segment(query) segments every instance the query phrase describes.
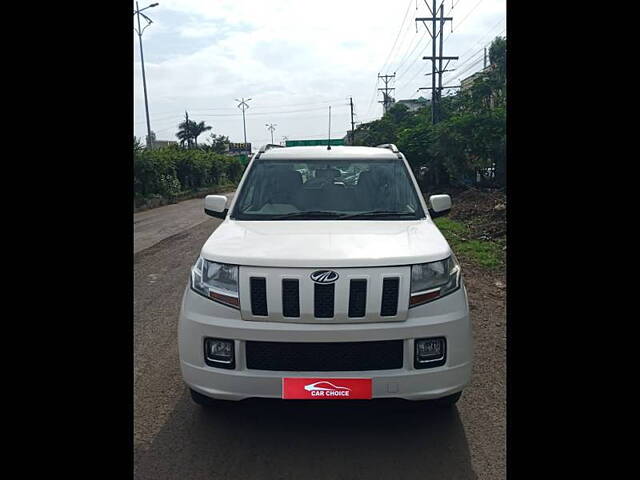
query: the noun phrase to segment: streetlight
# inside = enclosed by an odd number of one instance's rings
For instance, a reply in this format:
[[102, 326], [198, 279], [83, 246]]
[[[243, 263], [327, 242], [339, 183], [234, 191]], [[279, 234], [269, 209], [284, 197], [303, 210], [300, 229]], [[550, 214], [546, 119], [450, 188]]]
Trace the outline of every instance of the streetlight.
[[273, 133], [277, 124], [265, 124], [266, 127], [267, 125], [267, 129], [270, 130], [271, 134], [271, 143], [273, 146], [274, 142], [273, 137]]
[[245, 100], [243, 96], [242, 100], [234, 99], [239, 102], [238, 108], [242, 108], [243, 120], [244, 137], [244, 141], [245, 145], [247, 143], [246, 134], [245, 112], [245, 109], [250, 107], [249, 106], [246, 102], [251, 100], [251, 98], [249, 98]]
[[[139, 8], [137, 0], [136, 3], [136, 10], [132, 13], [137, 16], [137, 22], [138, 26], [137, 30], [134, 28], [139, 37], [142, 71], [144, 95], [147, 127], [148, 132], [147, 139], [147, 147], [152, 148], [152, 142], [147, 95], [146, 81], [144, 63], [142, 41], [141, 37], [143, 32], [152, 22], [152, 20], [141, 12], [149, 8], [156, 7], [160, 3], [154, 3], [142, 9]], [[141, 14], [147, 22], [147, 25], [141, 30], [140, 19]]]

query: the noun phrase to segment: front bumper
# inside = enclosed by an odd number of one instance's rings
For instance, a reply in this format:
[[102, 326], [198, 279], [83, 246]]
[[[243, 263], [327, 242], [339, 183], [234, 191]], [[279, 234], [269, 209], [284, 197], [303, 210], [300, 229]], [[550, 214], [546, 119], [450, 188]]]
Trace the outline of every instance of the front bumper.
[[[411, 309], [405, 322], [391, 322], [344, 324], [312, 324], [244, 321], [238, 311], [211, 301], [186, 288], [179, 319], [179, 345], [182, 376], [189, 387], [205, 395], [218, 399], [237, 400], [253, 397], [282, 398], [282, 377], [329, 378], [372, 378], [372, 398], [401, 398], [409, 400], [437, 399], [460, 391], [470, 382], [473, 351], [472, 335], [465, 288], [463, 284], [458, 291], [428, 304]], [[390, 340], [404, 340], [403, 368], [391, 370], [322, 372], [283, 372], [247, 369], [245, 359], [245, 341], [316, 342], [340, 342]], [[426, 369], [415, 369], [413, 365], [415, 338], [444, 336], [447, 341], [447, 359], [443, 366]], [[236, 362], [235, 370], [227, 370], [206, 366], [203, 356], [204, 337], [234, 339]]]

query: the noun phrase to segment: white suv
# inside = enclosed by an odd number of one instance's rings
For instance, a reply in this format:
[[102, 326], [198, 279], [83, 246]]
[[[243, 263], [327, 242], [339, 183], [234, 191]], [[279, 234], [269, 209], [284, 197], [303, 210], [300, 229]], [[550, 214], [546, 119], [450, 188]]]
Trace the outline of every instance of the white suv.
[[340, 400], [396, 397], [411, 400], [430, 400], [444, 406], [455, 404], [471, 377], [473, 344], [466, 291], [457, 259], [431, 218], [448, 213], [452, 205], [449, 195], [431, 195], [428, 209], [406, 159], [393, 144], [376, 147], [263, 147], [250, 163], [228, 208], [225, 196], [206, 196], [205, 213], [225, 219], [203, 246], [184, 293], [179, 320], [179, 350], [183, 377], [195, 402], [208, 406], [216, 399], [238, 400], [250, 397]]

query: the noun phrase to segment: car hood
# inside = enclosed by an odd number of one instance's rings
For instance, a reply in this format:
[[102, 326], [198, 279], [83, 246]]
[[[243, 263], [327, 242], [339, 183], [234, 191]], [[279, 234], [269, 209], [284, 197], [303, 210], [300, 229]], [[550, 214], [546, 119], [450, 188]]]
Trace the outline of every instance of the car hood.
[[207, 260], [246, 266], [326, 268], [404, 265], [441, 260], [452, 254], [447, 242], [431, 219], [406, 221], [335, 220], [319, 221], [242, 221], [226, 220], [215, 230], [203, 247], [201, 254]]

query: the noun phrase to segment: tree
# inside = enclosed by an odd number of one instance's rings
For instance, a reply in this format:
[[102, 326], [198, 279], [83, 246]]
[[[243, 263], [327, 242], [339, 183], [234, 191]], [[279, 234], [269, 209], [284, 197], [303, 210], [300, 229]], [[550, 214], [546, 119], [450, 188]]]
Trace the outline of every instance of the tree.
[[142, 151], [144, 147], [141, 142], [140, 138], [134, 136], [134, 145], [133, 147], [134, 151], [134, 155], [137, 155], [142, 152]]
[[415, 172], [428, 172], [424, 179], [428, 185], [447, 183], [449, 179], [461, 182], [475, 182], [475, 171], [495, 167], [495, 179], [499, 185], [504, 185], [506, 174], [506, 38], [496, 37], [491, 44], [489, 51], [491, 66], [467, 91], [460, 91], [453, 95], [442, 97], [440, 120], [435, 126], [431, 124], [431, 106], [427, 105], [415, 112], [410, 112], [401, 104], [394, 105], [378, 120], [359, 125], [356, 130], [356, 144], [370, 146], [394, 142], [405, 154]]
[[197, 147], [198, 146], [197, 141], [197, 137], [201, 134], [212, 129], [212, 126], [207, 126], [204, 121], [198, 122], [200, 123], [193, 122], [192, 131], [192, 135], [195, 143], [195, 147]]
[[226, 152], [228, 147], [229, 141], [229, 137], [222, 135], [217, 135], [213, 133], [209, 137], [211, 141], [209, 148], [213, 152], [221, 154]]
[[187, 148], [191, 148], [194, 128], [195, 122], [191, 120], [185, 120], [178, 125], [179, 130], [176, 135], [176, 136], [180, 141], [181, 146], [184, 146], [185, 143], [187, 143]]

